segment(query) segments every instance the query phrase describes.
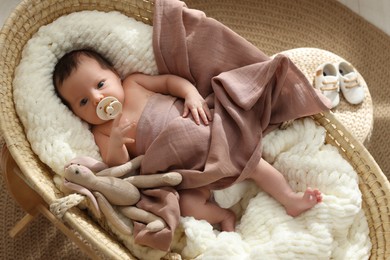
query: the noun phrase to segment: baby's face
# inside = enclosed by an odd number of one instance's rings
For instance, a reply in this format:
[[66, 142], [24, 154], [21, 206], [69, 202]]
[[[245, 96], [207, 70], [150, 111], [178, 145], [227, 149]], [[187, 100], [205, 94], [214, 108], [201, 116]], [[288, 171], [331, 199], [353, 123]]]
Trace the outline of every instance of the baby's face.
[[73, 112], [79, 117], [85, 121], [93, 125], [97, 125], [106, 122], [98, 117], [96, 113], [96, 108], [100, 100], [108, 96], [112, 96], [116, 98], [123, 104], [124, 98], [124, 93], [120, 78], [112, 71], [108, 69], [103, 69], [98, 62], [91, 58], [86, 56], [81, 56], [78, 67], [71, 74], [58, 89], [61, 95], [69, 104]]

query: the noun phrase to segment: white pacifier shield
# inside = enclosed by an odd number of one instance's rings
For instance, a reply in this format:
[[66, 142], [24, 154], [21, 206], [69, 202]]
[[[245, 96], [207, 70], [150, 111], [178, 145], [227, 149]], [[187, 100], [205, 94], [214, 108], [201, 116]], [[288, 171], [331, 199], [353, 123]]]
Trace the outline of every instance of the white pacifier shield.
[[103, 120], [110, 120], [115, 118], [122, 110], [122, 104], [114, 97], [104, 97], [99, 103], [96, 109], [96, 112], [99, 118]]

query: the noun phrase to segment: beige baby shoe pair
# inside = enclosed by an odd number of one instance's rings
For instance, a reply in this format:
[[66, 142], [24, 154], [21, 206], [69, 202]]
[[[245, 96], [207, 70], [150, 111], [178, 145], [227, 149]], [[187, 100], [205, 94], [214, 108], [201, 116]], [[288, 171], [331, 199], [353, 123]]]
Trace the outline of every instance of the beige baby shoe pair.
[[363, 86], [361, 81], [359, 80], [357, 71], [355, 69], [352, 65], [344, 61], [337, 63], [326, 63], [322, 64], [317, 68], [315, 77], [314, 82], [314, 87], [318, 89], [330, 100], [332, 104], [332, 108], [336, 107], [340, 101], [340, 94], [339, 96], [340, 89], [347, 102], [355, 105], [361, 103], [363, 100], [365, 95]]

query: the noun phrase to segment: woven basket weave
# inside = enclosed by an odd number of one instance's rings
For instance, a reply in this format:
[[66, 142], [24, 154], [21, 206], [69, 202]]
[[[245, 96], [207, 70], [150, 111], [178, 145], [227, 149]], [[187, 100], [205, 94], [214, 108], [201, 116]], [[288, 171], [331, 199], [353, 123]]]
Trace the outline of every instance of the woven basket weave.
[[[84, 10], [110, 11], [115, 10], [148, 24], [152, 24], [153, 12], [153, 2], [146, 0], [70, 0], [66, 1], [54, 0], [25, 0], [14, 10], [2, 29], [0, 35], [0, 97], [1, 101], [0, 124], [2, 133], [9, 151], [23, 173], [22, 178], [50, 204], [61, 195], [52, 182], [52, 173], [47, 166], [40, 162], [37, 156], [33, 153], [24, 133], [23, 127], [15, 111], [12, 94], [12, 83], [15, 69], [19, 63], [24, 45], [40, 27], [52, 22], [60, 16], [73, 12]], [[313, 116], [313, 119], [327, 130], [327, 142], [337, 147], [342, 155], [347, 159], [359, 174], [360, 188], [363, 195], [363, 206], [369, 226], [372, 245], [372, 250], [371, 254], [373, 259], [384, 259], [390, 257], [390, 218], [389, 214], [390, 186], [386, 178], [370, 154], [345, 128], [331, 113], [323, 113]], [[98, 251], [110, 259], [130, 259], [134, 258], [129, 251], [125, 248], [113, 237], [109, 235], [80, 210], [74, 208], [67, 212], [63, 219]], [[245, 1], [246, 6], [255, 5], [257, 0]], [[226, 2], [240, 4], [239, 0]]]

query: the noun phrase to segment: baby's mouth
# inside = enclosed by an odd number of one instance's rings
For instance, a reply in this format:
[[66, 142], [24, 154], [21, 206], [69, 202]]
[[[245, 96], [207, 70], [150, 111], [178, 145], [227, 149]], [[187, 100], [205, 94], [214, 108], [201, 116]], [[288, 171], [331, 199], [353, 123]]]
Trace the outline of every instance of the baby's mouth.
[[104, 120], [110, 120], [115, 118], [122, 110], [122, 104], [114, 97], [110, 96], [102, 99], [99, 103], [96, 109], [97, 116], [101, 119]]

